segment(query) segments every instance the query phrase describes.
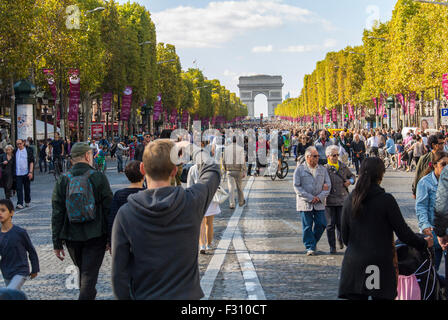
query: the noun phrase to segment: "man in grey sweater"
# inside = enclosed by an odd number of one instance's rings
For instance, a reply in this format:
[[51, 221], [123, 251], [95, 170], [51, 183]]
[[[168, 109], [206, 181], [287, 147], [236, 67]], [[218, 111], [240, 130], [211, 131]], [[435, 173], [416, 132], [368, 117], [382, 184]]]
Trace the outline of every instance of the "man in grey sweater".
[[112, 285], [114, 294], [117, 299], [127, 299], [148, 300], [161, 299], [166, 300], [183, 299], [188, 300], [199, 299], [204, 296], [200, 283], [198, 261], [198, 243], [201, 221], [220, 183], [220, 170], [217, 164], [203, 164], [199, 166], [199, 182], [191, 187], [186, 189], [171, 186], [170, 182], [177, 172], [177, 166], [171, 161], [170, 153], [175, 144], [165, 138], [151, 143], [145, 148], [141, 170], [146, 176], [148, 183], [148, 189], [128, 197], [128, 203], [121, 207], [115, 219], [112, 232]]

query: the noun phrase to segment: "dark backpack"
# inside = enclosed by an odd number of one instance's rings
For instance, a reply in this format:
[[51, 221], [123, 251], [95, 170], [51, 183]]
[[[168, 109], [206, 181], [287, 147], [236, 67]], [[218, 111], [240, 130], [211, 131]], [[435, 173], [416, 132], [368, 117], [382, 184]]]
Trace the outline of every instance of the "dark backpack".
[[65, 175], [68, 179], [66, 198], [66, 207], [68, 218], [70, 223], [78, 224], [95, 220], [96, 216], [96, 209], [92, 183], [88, 180], [91, 174], [96, 172], [93, 170], [88, 170], [83, 175], [75, 176], [70, 172]]
[[181, 175], [180, 176], [180, 181], [183, 183], [187, 183], [187, 181], [188, 173], [190, 169], [194, 164], [195, 163], [188, 163], [183, 166]]

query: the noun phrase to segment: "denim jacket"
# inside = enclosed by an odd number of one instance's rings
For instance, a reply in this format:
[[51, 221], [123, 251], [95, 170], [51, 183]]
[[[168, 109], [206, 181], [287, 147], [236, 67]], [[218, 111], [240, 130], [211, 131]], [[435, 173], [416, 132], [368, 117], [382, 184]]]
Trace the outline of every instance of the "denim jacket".
[[434, 211], [436, 200], [436, 195], [438, 187], [438, 181], [433, 171], [431, 173], [425, 176], [418, 182], [416, 196], [416, 203], [415, 207], [419, 225], [420, 231], [434, 226]]
[[[330, 192], [331, 188], [331, 181], [327, 169], [320, 165], [317, 166], [317, 173], [315, 179], [313, 176], [305, 162], [297, 167], [294, 173], [293, 183], [296, 194], [297, 211], [312, 211], [313, 209], [317, 211], [325, 210], [326, 199]], [[311, 202], [316, 195], [321, 201], [313, 205]], [[328, 184], [329, 190], [327, 191], [323, 191], [323, 185]]]
[[435, 207], [434, 230], [437, 235], [441, 237], [447, 234], [446, 231], [448, 227], [448, 165], [443, 170], [441, 175], [439, 179], [439, 183], [437, 191]]

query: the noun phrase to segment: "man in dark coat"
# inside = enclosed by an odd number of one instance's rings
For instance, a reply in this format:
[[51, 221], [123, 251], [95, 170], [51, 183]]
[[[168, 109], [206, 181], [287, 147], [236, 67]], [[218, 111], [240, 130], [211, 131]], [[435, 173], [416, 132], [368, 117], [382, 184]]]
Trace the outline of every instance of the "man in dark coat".
[[30, 183], [34, 180], [34, 157], [33, 150], [29, 147], [25, 147], [25, 141], [19, 138], [16, 142], [16, 148], [14, 152], [15, 162], [15, 168], [14, 172], [17, 185], [17, 209], [24, 209], [23, 202], [25, 195], [25, 206], [28, 207], [30, 206], [31, 198]]

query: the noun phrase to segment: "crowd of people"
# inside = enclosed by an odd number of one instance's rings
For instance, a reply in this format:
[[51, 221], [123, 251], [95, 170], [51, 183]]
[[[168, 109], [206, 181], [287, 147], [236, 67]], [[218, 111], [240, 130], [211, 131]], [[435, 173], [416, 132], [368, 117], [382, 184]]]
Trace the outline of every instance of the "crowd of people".
[[[397, 283], [393, 233], [405, 243], [421, 250], [434, 247], [436, 269], [440, 266], [448, 244], [448, 171], [444, 169], [448, 161], [448, 139], [443, 130], [429, 136], [417, 129], [407, 131], [382, 129], [370, 130], [317, 130], [283, 122], [269, 122], [263, 125], [246, 125], [238, 129], [253, 129], [252, 133], [241, 139], [223, 130], [201, 141], [201, 150], [206, 150], [215, 161], [205, 161], [198, 150], [192, 152], [190, 162], [174, 163], [172, 157], [173, 148], [177, 148], [180, 157], [191, 152], [192, 132], [186, 137], [186, 141], [169, 139], [169, 131], [157, 136], [147, 133], [140, 137], [72, 143], [69, 139], [62, 140], [57, 133], [52, 141], [41, 141], [35, 149], [32, 140], [16, 140], [16, 147], [6, 145], [1, 156], [1, 179], [6, 198], [0, 201], [0, 267], [8, 289], [20, 290], [27, 277], [35, 277], [40, 272], [37, 254], [26, 231], [11, 224], [14, 212], [30, 205], [31, 199], [30, 186], [34, 178], [37, 151], [40, 172], [46, 172], [48, 159], [51, 171], [69, 155], [71, 168], [56, 180], [52, 197], [52, 237], [55, 256], [61, 260], [65, 260], [65, 249], [79, 270], [80, 291], [79, 300], [95, 300], [98, 275], [106, 252], [112, 254], [112, 288], [117, 299], [200, 299], [203, 295], [199, 282], [198, 255], [213, 250], [213, 220], [221, 211], [220, 205], [228, 199], [230, 209], [246, 205], [241, 182], [247, 176], [262, 174], [267, 165], [261, 158], [272, 150], [280, 164], [288, 152], [297, 164], [293, 176], [293, 186], [296, 197], [296, 210], [301, 219], [306, 255], [313, 256], [319, 253], [317, 245], [326, 230], [331, 255], [347, 246], [342, 266], [339, 297], [349, 299], [394, 299], [397, 295]], [[386, 171], [385, 158], [396, 155], [397, 167], [409, 171], [413, 161], [415, 168], [415, 178], [411, 190], [416, 200], [416, 212], [420, 230], [424, 237], [417, 236], [406, 223], [394, 197], [380, 186]], [[97, 168], [106, 166], [106, 157], [117, 157], [117, 173], [124, 173], [131, 184], [113, 194], [106, 172]], [[383, 273], [379, 290], [364, 287], [366, 265], [378, 265]], [[16, 207], [10, 200], [15, 191], [18, 197]], [[228, 192], [221, 187], [224, 176], [227, 180]], [[32, 267], [29, 271], [28, 255]]]

